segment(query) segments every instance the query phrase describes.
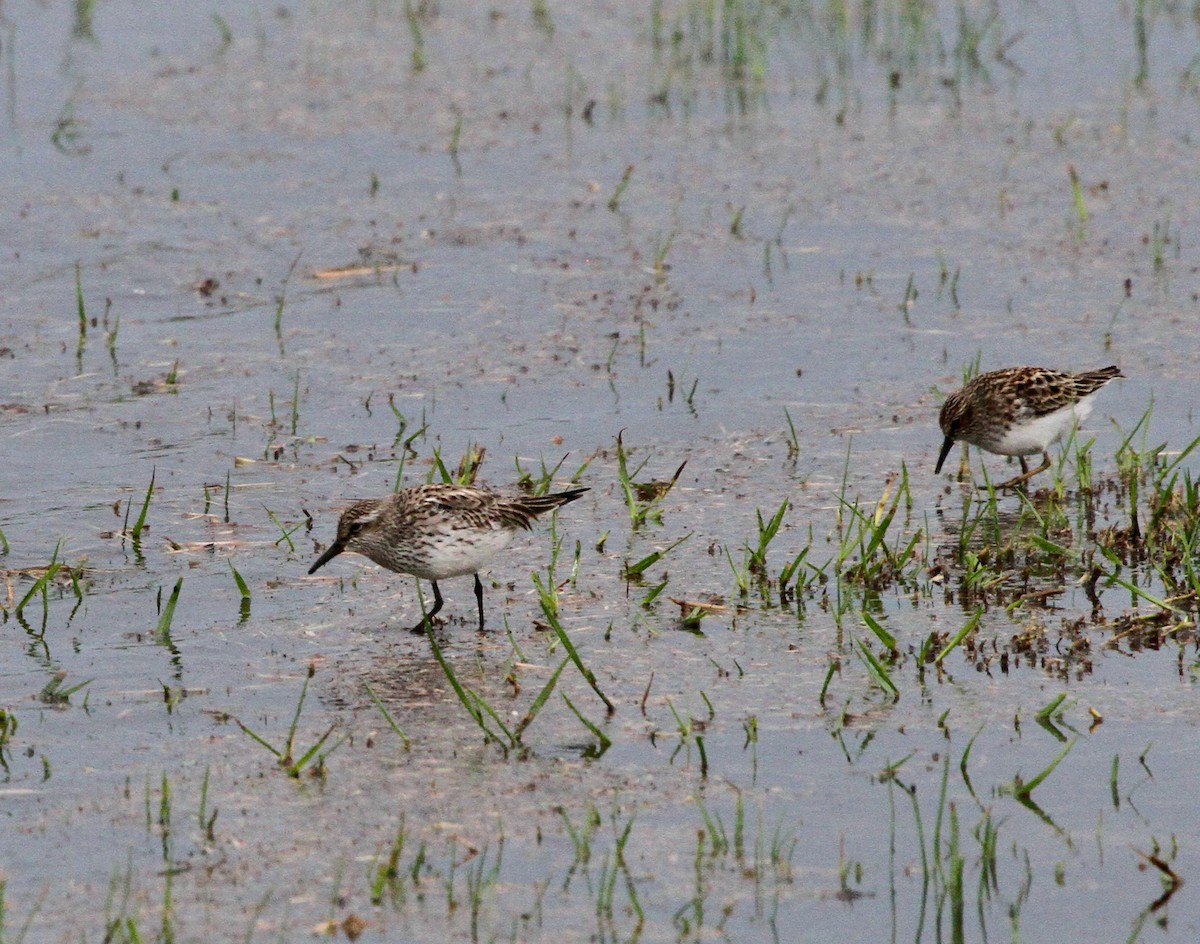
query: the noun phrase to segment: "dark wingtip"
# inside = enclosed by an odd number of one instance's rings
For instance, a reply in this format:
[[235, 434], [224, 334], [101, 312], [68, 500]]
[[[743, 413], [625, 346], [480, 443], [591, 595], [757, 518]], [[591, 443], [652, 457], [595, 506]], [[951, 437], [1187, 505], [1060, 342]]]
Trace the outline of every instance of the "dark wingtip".
[[952, 437], [948, 436], [944, 439], [935, 468], [935, 475], [940, 473], [943, 465], [954, 444], [955, 440]]
[[335, 541], [326, 550], [307, 571], [310, 576], [317, 570], [329, 561], [344, 551], [344, 547]]

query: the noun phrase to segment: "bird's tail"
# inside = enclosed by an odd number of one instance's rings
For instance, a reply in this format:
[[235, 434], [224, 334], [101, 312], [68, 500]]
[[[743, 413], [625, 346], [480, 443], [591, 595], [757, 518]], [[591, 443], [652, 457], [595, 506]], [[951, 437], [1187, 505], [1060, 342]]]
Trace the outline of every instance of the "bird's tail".
[[590, 489], [586, 487], [577, 487], [557, 493], [533, 496], [523, 496], [503, 499], [497, 507], [508, 526], [530, 529], [532, 520], [539, 515], [575, 500]]
[[538, 515], [576, 500], [584, 493], [590, 489], [586, 487], [576, 487], [565, 491], [537, 496], [524, 496], [514, 501], [534, 516]]
[[1126, 377], [1117, 366], [1113, 365], [1099, 369], [1078, 374], [1073, 378], [1080, 396], [1086, 396], [1102, 387], [1113, 379]]

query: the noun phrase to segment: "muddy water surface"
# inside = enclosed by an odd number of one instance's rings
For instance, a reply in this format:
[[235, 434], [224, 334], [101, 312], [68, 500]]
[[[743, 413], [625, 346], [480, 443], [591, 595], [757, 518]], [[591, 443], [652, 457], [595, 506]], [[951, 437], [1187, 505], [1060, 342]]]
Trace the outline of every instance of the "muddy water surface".
[[[0, 29], [5, 110], [0, 188], [7, 215], [0, 308], [3, 559], [3, 886], [5, 931], [28, 940], [289, 940], [324, 932], [380, 940], [1195, 940], [1200, 913], [1168, 876], [1194, 881], [1199, 864], [1190, 789], [1197, 765], [1193, 597], [1161, 616], [1167, 590], [1151, 564], [1095, 551], [1106, 530], [1130, 526], [1119, 448], [1179, 455], [1193, 441], [1197, 108], [1195, 20], [1171, 11], [1138, 23], [1130, 10], [891, 4], [847, 8], [845, 20], [810, 4], [491, 5], [290, 4], [179, 11], [118, 2], [5, 9]], [[469, 579], [444, 581], [447, 621], [434, 638], [503, 743], [565, 658], [530, 576], [557, 587], [558, 619], [615, 710], [612, 715], [570, 663], [518, 745], [490, 742], [455, 695], [427, 640], [403, 631], [419, 614], [415, 582], [348, 555], [305, 577], [347, 501], [426, 480], [473, 449], [486, 450], [478, 481], [502, 488], [556, 465], [592, 490], [495, 562], [486, 581], [489, 630], [477, 634]], [[1081, 491], [1076, 447], [1066, 449], [1062, 496], [1002, 497], [993, 513], [948, 476], [934, 477], [938, 405], [976, 358], [983, 369], [1028, 362], [1077, 369], [1120, 363], [1128, 379], [1106, 388], [1086, 426], [1095, 492]], [[639, 482], [682, 474], [649, 521], [633, 528], [618, 477], [618, 433]], [[789, 504], [759, 580], [747, 556], [784, 500]], [[275, 763], [293, 728], [295, 757], [332, 732], [294, 779]], [[971, 475], [1008, 476], [1003, 460], [971, 454]], [[682, 623], [679, 599], [712, 607], [698, 622]], [[932, 660], [978, 612], [973, 630], [937, 664]], [[670, 547], [638, 580], [625, 566]], [[17, 609], [53, 561], [52, 580]], [[143, 532], [131, 534], [154, 478]]]

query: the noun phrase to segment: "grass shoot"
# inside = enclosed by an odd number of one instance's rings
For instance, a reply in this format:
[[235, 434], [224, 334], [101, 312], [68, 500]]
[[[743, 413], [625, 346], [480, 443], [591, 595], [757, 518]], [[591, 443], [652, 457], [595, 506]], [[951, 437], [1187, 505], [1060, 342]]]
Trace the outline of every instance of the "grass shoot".
[[129, 534], [132, 543], [137, 547], [140, 543], [141, 536], [146, 527], [146, 520], [153, 493], [156, 475], [156, 467], [152, 467], [152, 475], [138, 516]]
[[629, 164], [625, 169], [620, 180], [616, 186], [607, 203], [607, 209], [615, 213], [619, 208], [621, 199], [629, 185], [634, 169], [634, 164]]
[[283, 745], [277, 748], [237, 718], [233, 717], [240, 730], [261, 746], [267, 749], [276, 759], [279, 765], [289, 777], [298, 779], [305, 770], [311, 766], [310, 774], [320, 778], [325, 776], [327, 759], [349, 737], [349, 731], [335, 742], [325, 752], [320, 751], [337, 727], [338, 722], [334, 721], [319, 738], [297, 757], [296, 736], [309, 682], [315, 673], [315, 664], [310, 664], [306, 673], [299, 698]]
[[623, 432], [618, 434], [616, 442], [618, 466], [618, 479], [628, 510], [632, 529], [637, 530], [648, 520], [658, 524], [662, 523], [661, 502], [673, 487], [684, 469], [687, 460], [681, 462], [671, 479], [666, 481], [654, 480], [647, 482], [635, 482], [633, 477], [639, 474], [649, 461], [649, 455], [630, 473], [628, 466], [628, 457], [623, 445]]
[[170, 636], [171, 626], [180, 594], [183, 581], [181, 576], [176, 582], [166, 604], [161, 611], [155, 633], [155, 638], [158, 643], [164, 645], [170, 645]]

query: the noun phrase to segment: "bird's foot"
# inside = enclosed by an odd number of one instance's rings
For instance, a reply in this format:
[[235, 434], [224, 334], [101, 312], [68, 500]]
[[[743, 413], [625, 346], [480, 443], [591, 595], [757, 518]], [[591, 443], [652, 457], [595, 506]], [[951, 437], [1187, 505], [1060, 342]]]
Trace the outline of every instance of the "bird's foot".
[[1043, 455], [1043, 462], [1035, 468], [1028, 469], [1024, 457], [1019, 457], [1022, 469], [1022, 474], [997, 485], [996, 489], [1009, 490], [1025, 490], [1025, 483], [1034, 476], [1050, 468], [1051, 464], [1049, 455], [1046, 451]]
[[440, 619], [435, 620], [432, 616], [428, 616], [416, 625], [410, 628], [409, 632], [420, 635], [427, 635], [430, 628], [437, 623], [439, 624], [444, 622]]

